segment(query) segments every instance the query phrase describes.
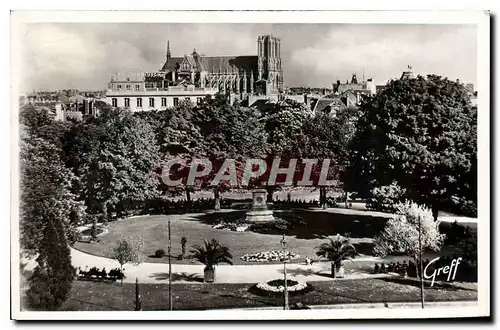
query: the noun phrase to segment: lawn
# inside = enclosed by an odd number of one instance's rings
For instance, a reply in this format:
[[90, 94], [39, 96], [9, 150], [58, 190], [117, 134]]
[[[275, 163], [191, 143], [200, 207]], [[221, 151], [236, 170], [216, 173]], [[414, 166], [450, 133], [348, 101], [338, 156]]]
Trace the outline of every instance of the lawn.
[[[233, 264], [250, 264], [239, 259], [245, 254], [282, 249], [280, 241], [284, 232], [287, 237], [287, 249], [302, 256], [293, 262], [303, 263], [306, 256], [316, 258], [315, 254], [317, 247], [329, 237], [338, 233], [344, 235], [349, 234], [352, 242], [361, 256], [372, 255], [373, 237], [383, 229], [387, 218], [373, 215], [368, 212], [361, 214], [346, 214], [304, 210], [282, 211], [276, 210], [275, 215], [280, 218], [289, 220], [291, 225], [284, 230], [263, 226], [255, 231], [238, 232], [215, 229], [211, 226], [223, 219], [227, 222], [245, 218], [245, 211], [237, 211], [214, 213], [205, 213], [171, 216], [172, 256], [178, 256], [181, 252], [181, 237], [187, 237], [187, 255], [192, 244], [202, 244], [204, 239], [210, 239], [214, 238], [228, 247], [233, 255]], [[75, 248], [88, 253], [100, 256], [109, 256], [110, 247], [114, 246], [117, 240], [125, 236], [143, 237], [145, 244], [145, 262], [162, 263], [168, 262], [166, 258], [155, 258], [154, 254], [157, 249], [167, 250], [167, 216], [161, 215], [155, 215], [127, 219], [110, 223], [108, 234], [99, 238], [99, 242], [95, 244], [77, 242]], [[174, 260], [175, 263], [195, 263], [191, 260]], [[406, 257], [398, 257], [389, 261], [402, 261]], [[450, 247], [445, 247], [440, 254], [447, 253]], [[430, 253], [425, 257], [432, 258], [436, 254]]]
[[[213, 229], [212, 225], [219, 219], [237, 219], [245, 216], [244, 211], [235, 211], [230, 213], [185, 215], [171, 215], [172, 255], [177, 257], [181, 252], [181, 237], [185, 236], [187, 240], [187, 253], [193, 244], [202, 244], [204, 239], [216, 239], [228, 247], [233, 255], [233, 263], [238, 264], [249, 264], [240, 260], [240, 257], [246, 254], [274, 250], [281, 250], [280, 241], [282, 237], [282, 231], [266, 233], [262, 232], [237, 232]], [[303, 257], [295, 262], [303, 262], [306, 256], [315, 258], [316, 248], [323, 242], [327, 236], [339, 233], [344, 234], [348, 232], [361, 233], [352, 238], [352, 242], [358, 247], [359, 253], [371, 253], [371, 236], [378, 230], [382, 230], [385, 219], [367, 216], [359, 216], [325, 213], [315, 213], [309, 212], [307, 221], [286, 231], [287, 239], [287, 249]], [[99, 238], [99, 243], [93, 244], [77, 242], [74, 247], [84, 252], [102, 256], [108, 256], [110, 247], [114, 245], [118, 239], [124, 236], [144, 237], [146, 262], [166, 262], [166, 258], [154, 258], [154, 254], [157, 249], [167, 249], [167, 216], [159, 215], [140, 217], [109, 223], [109, 233]], [[277, 215], [285, 217], [290, 215], [290, 211], [286, 214], [277, 212]], [[175, 261], [177, 263], [191, 263], [191, 260]]]
[[[420, 300], [420, 288], [418, 282], [387, 278], [382, 279], [344, 280], [325, 282], [311, 282], [315, 290], [302, 295], [290, 297], [290, 304], [301, 302], [307, 305], [320, 305], [354, 303], [400, 302], [416, 302]], [[282, 306], [282, 297], [262, 297], [249, 292], [251, 284], [172, 284], [173, 305], [175, 310], [196, 310], [276, 306]], [[75, 281], [69, 298], [60, 309], [68, 311], [100, 311], [133, 310], [135, 297], [135, 284], [125, 283], [121, 288], [119, 284]], [[426, 301], [436, 301], [477, 300], [477, 287], [473, 285], [466, 288], [458, 288], [449, 286], [443, 287], [436, 285], [432, 287], [426, 287], [425, 292]], [[142, 310], [168, 310], [168, 285], [162, 284], [141, 284]]]

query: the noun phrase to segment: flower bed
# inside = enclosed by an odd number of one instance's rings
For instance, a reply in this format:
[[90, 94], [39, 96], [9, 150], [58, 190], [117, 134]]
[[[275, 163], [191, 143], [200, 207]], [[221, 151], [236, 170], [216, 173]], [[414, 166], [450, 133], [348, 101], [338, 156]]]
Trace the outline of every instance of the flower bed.
[[[278, 261], [282, 261], [285, 257], [284, 251], [266, 251], [264, 252], [259, 252], [251, 254], [247, 254], [239, 258], [242, 260], [249, 262], [261, 262]], [[286, 257], [289, 260], [291, 260], [300, 258], [300, 255], [294, 253], [287, 250]]]
[[221, 222], [211, 227], [214, 229], [226, 230], [239, 232], [243, 232], [248, 230], [249, 229], [249, 225], [245, 223], [238, 223], [240, 222], [230, 223]]
[[[262, 282], [257, 284], [249, 290], [254, 293], [259, 295], [270, 296], [274, 296], [283, 294], [284, 290], [284, 279], [276, 279], [266, 282]], [[300, 294], [308, 292], [312, 290], [312, 286], [305, 282], [288, 279], [287, 282], [287, 290], [290, 295]]]
[[[87, 226], [83, 226], [76, 228], [80, 235], [80, 237], [78, 241], [86, 243], [90, 243], [92, 241], [91, 232], [92, 230], [90, 225], [85, 225]], [[97, 237], [101, 237], [107, 234], [108, 234], [108, 229], [106, 229], [103, 225], [99, 224], [96, 227], [96, 235]]]
[[[81, 235], [84, 236], [91, 236], [92, 229], [90, 228], [88, 228], [81, 231]], [[104, 233], [106, 231], [98, 226], [96, 229], [96, 235], [98, 236]]]

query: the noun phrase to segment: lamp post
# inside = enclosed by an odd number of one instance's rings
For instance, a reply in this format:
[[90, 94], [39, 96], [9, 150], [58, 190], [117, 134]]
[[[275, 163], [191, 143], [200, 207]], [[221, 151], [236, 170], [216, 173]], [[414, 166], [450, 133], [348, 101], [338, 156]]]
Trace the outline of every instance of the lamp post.
[[419, 224], [418, 228], [419, 234], [419, 238], [418, 236], [419, 242], [419, 264], [420, 265], [416, 266], [420, 268], [420, 276], [421, 296], [421, 304], [422, 310], [424, 307], [424, 291], [423, 270], [423, 263], [422, 259], [423, 255], [422, 248], [422, 235], [421, 220], [421, 216], [418, 217]]
[[280, 242], [283, 248], [284, 255], [283, 259], [284, 265], [284, 310], [288, 310], [289, 309], [288, 298], [287, 279], [286, 262], [287, 258], [286, 253], [286, 243], [287, 243], [284, 233], [281, 241], [282, 242]]
[[135, 311], [140, 311], [142, 310], [141, 305], [141, 298], [139, 289], [139, 285], [138, 278], [136, 278], [135, 291], [135, 298], [136, 296], [135, 303]]
[[168, 220], [168, 254], [169, 274], [169, 285], [168, 283], [169, 290], [169, 310], [173, 311], [172, 310], [172, 297], [171, 276], [172, 272], [171, 257], [171, 245], [172, 247], [171, 240], [171, 218], [169, 215]]

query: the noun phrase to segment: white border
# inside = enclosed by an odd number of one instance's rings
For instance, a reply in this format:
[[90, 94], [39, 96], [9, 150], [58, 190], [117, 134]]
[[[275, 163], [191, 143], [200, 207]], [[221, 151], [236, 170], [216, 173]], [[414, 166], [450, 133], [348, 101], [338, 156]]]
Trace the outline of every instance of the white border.
[[[13, 87], [19, 85], [19, 40], [18, 36], [24, 23], [33, 22], [139, 22], [268, 23], [342, 23], [365, 24], [381, 23], [390, 24], [475, 24], [478, 28], [478, 129], [478, 161], [481, 166], [478, 176], [478, 201], [479, 205], [478, 246], [479, 261], [478, 280], [478, 307], [461, 308], [391, 309], [358, 309], [297, 311], [271, 311], [267, 310], [243, 311], [211, 310], [206, 312], [190, 312], [186, 311], [133, 313], [125, 312], [19, 312], [19, 294], [18, 254], [19, 250], [18, 199], [19, 167], [18, 160], [18, 131], [17, 108], [11, 112], [11, 226], [11, 265], [12, 315], [13, 319], [56, 319], [75, 320], [104, 319], [123, 320], [195, 320], [208, 319], [212, 320], [271, 319], [306, 319], [397, 318], [417, 318], [487, 316], [490, 314], [490, 280], [489, 276], [490, 238], [490, 141], [489, 136], [490, 110], [489, 105], [490, 71], [490, 18], [486, 11], [448, 11], [444, 12], [404, 11], [392, 12], [388, 11], [296, 12], [192, 12], [144, 11], [140, 12], [128, 11], [55, 11], [47, 12], [27, 11], [11, 13], [11, 83]], [[13, 88], [11, 92], [11, 104], [17, 107], [18, 101], [17, 89]]]
[[13, 11], [11, 15], [14, 23], [47, 22], [70, 22], [74, 23], [79, 22], [86, 23], [90, 22], [149, 23], [274, 23], [309, 23], [316, 24], [321, 23], [344, 24], [348, 23], [359, 24], [372, 24], [376, 23], [387, 24], [476, 24], [490, 20], [487, 11], [317, 11], [313, 10], [309, 11], [169, 11], [165, 10], [149, 11], [84, 11]]

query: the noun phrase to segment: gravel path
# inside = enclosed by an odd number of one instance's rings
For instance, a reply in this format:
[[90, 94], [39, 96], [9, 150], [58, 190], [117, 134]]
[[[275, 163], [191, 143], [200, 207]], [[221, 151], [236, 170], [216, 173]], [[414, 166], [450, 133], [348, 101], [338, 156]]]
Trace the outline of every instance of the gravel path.
[[[283, 277], [283, 264], [267, 264], [257, 265], [251, 264], [249, 265], [220, 265], [216, 267], [216, 279], [217, 283], [255, 283]], [[168, 264], [156, 263], [142, 263], [138, 265], [127, 264], [124, 266], [126, 277], [123, 282], [134, 282], [137, 277], [141, 283], [168, 283], [168, 274], [169, 268]], [[330, 272], [330, 262], [317, 262], [312, 265], [298, 264], [287, 264], [287, 274], [289, 278], [301, 281], [331, 281]], [[115, 260], [88, 254], [72, 248], [71, 251], [72, 263], [74, 267], [81, 267], [82, 269], [94, 267], [101, 269], [105, 267], [107, 271], [120, 266]], [[176, 283], [185, 283], [202, 282], [203, 276], [203, 265], [181, 264], [172, 264], [172, 280]], [[382, 277], [388, 275], [374, 275], [355, 271], [347, 276], [346, 279]], [[35, 260], [31, 260], [26, 267], [26, 271], [34, 268], [36, 264]], [[375, 262], [380, 259], [374, 258], [360, 258], [355, 261], [371, 261]]]
[[[265, 281], [283, 277], [283, 264], [265, 264], [263, 265], [220, 265], [216, 267], [216, 271], [217, 283], [253, 283]], [[134, 282], [137, 277], [141, 283], [168, 283], [168, 273], [169, 269], [168, 264], [152, 263], [142, 263], [136, 266], [130, 264], [124, 265], [125, 273], [127, 277], [123, 282]], [[290, 278], [302, 281], [328, 281], [333, 279], [330, 276], [330, 262], [319, 262], [312, 265], [291, 264], [287, 266], [287, 273]], [[89, 268], [94, 266], [100, 268], [105, 267], [108, 271], [113, 268], [119, 267], [119, 264], [114, 260], [84, 253], [73, 248], [71, 252], [73, 266], [84, 269], [87, 265]], [[172, 277], [174, 282], [184, 283], [201, 281], [203, 277], [203, 265], [194, 265], [172, 264]], [[355, 273], [348, 276], [349, 279], [373, 277], [373, 275], [362, 273]]]

